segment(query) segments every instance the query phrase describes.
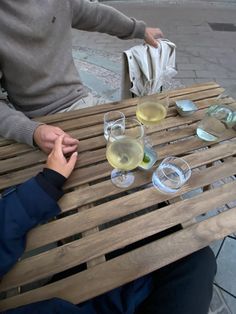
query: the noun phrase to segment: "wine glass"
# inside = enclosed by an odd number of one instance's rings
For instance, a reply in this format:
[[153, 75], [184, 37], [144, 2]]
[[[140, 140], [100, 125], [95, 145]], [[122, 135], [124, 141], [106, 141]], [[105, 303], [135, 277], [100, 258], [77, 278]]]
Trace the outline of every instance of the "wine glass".
[[[155, 83], [151, 80], [147, 81], [143, 88], [142, 93], [140, 98], [139, 96], [136, 112], [136, 116], [139, 121], [145, 126], [145, 132], [147, 132], [149, 127], [156, 125], [162, 120], [166, 117], [169, 104], [169, 99], [168, 95], [164, 94], [162, 99], [160, 94], [152, 94], [156, 92], [155, 87]], [[157, 156], [156, 151], [152, 148], [153, 144], [149, 136], [145, 136], [144, 143], [145, 146], [144, 151], [144, 158], [142, 164], [139, 166], [146, 170], [151, 168], [157, 160]], [[144, 97], [148, 95], [150, 97]]]
[[122, 119], [126, 118], [125, 117], [125, 116], [122, 112], [118, 111], [109, 111], [104, 114], [104, 136], [106, 140], [108, 140], [111, 127], [114, 123], [116, 120], [120, 120], [122, 122], [118, 127], [122, 128], [124, 127], [123, 125], [124, 121]]
[[136, 115], [137, 119], [147, 127], [156, 125], [167, 116], [167, 110], [169, 106], [169, 98], [166, 94], [163, 98], [160, 99], [160, 94], [158, 98], [154, 96], [149, 98], [150, 99], [144, 98], [140, 98], [137, 107], [136, 111]]
[[135, 119], [129, 118], [125, 118], [123, 122], [124, 122], [124, 128], [116, 128], [117, 123], [119, 125], [121, 121], [117, 120], [111, 128], [110, 133], [107, 144], [106, 156], [109, 163], [114, 168], [111, 173], [111, 180], [114, 185], [118, 187], [125, 188], [130, 186], [134, 181], [134, 174], [130, 171], [134, 169], [142, 162], [144, 154], [144, 146], [143, 142], [144, 136], [144, 129], [141, 123]]

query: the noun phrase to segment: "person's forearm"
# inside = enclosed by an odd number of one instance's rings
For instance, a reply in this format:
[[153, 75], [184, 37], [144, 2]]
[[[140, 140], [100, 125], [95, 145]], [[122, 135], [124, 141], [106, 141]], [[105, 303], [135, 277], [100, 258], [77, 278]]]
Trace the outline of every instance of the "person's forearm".
[[33, 147], [33, 134], [35, 130], [41, 123], [37, 122], [31, 120], [27, 117], [21, 112], [11, 108], [8, 105], [5, 100], [0, 100], [0, 136], [8, 139], [12, 139], [18, 142], [25, 143]]
[[136, 38], [144, 38], [146, 24], [142, 21], [138, 21], [132, 18], [128, 17], [119, 11], [109, 6], [101, 4], [97, 4], [89, 2], [85, 0], [71, 0], [72, 8], [72, 26], [77, 29], [91, 31], [97, 31], [103, 33], [107, 33], [118, 37], [123, 39]]
[[56, 201], [58, 201], [60, 197], [61, 198], [63, 194], [62, 187], [66, 180], [64, 176], [57, 172], [53, 170], [48, 168], [44, 168], [43, 171], [38, 174], [35, 178], [37, 182], [44, 191], [51, 197]]
[[[59, 190], [59, 194], [54, 197], [54, 191], [52, 197], [50, 193], [46, 192], [44, 188], [48, 189], [42, 182], [38, 183], [37, 179], [34, 178], [29, 180], [17, 187], [10, 188], [4, 192], [0, 201], [0, 257], [1, 255], [0, 264], [0, 277], [4, 275], [14, 264], [23, 253], [24, 251], [27, 232], [35, 226], [42, 222], [46, 221], [60, 213], [60, 209], [55, 200], [58, 196], [62, 196], [63, 192]], [[62, 181], [59, 174], [59, 182], [57, 178], [56, 180], [60, 185], [65, 181]], [[55, 178], [47, 183], [51, 185]], [[57, 185], [56, 183], [55, 189], [57, 189]], [[46, 176], [45, 180], [48, 180]]]

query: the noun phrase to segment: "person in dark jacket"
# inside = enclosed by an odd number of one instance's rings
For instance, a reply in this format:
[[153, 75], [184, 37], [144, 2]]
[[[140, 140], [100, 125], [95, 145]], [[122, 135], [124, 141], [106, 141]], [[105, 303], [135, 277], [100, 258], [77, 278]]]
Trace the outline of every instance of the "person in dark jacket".
[[[215, 258], [210, 248], [205, 248], [150, 274], [95, 298], [77, 305], [61, 299], [56, 298], [34, 303], [5, 311], [4, 314], [93, 314], [159, 314], [207, 314], [212, 294], [212, 284], [216, 269]], [[47, 160], [46, 167], [35, 177], [18, 186], [10, 188], [3, 192], [0, 202], [0, 278], [10, 270], [24, 252], [27, 232], [32, 228], [40, 223], [44, 222], [60, 213], [60, 209], [57, 202], [63, 194], [62, 186], [73, 170], [77, 159], [77, 153], [73, 153], [68, 161], [64, 156], [62, 148], [63, 135], [56, 140], [54, 147]]]

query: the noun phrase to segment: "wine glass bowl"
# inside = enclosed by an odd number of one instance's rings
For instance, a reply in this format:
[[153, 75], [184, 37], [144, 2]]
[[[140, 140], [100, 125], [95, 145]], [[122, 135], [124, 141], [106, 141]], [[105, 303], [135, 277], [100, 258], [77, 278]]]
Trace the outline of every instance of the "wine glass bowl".
[[158, 98], [161, 96], [157, 97], [153, 96], [148, 99], [144, 97], [139, 98], [139, 100], [136, 111], [136, 116], [139, 121], [146, 126], [152, 126], [156, 125], [167, 116], [167, 112], [169, 105], [169, 97], [167, 96], [161, 99]]

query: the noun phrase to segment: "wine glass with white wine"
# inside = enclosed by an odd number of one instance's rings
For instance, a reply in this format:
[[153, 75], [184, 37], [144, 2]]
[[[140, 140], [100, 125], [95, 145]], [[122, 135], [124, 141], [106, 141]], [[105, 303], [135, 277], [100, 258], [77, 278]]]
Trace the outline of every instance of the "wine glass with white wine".
[[156, 90], [157, 86], [155, 80], [151, 79], [146, 82], [141, 89], [140, 97], [138, 99], [138, 103], [136, 113], [137, 119], [143, 124], [147, 127], [151, 126], [156, 125], [167, 116], [167, 110], [169, 106], [169, 98], [167, 93], [163, 93], [163, 95]]
[[124, 123], [126, 127], [117, 129], [115, 125], [120, 123], [118, 119], [111, 128], [110, 133], [107, 144], [106, 157], [111, 166], [115, 168], [111, 173], [111, 179], [112, 183], [118, 187], [125, 188], [130, 186], [134, 181], [134, 174], [130, 171], [134, 169], [142, 162], [144, 154], [144, 129], [141, 123], [135, 119], [129, 118], [125, 118]]
[[137, 119], [147, 127], [156, 125], [166, 117], [169, 104], [169, 100], [168, 96], [164, 96], [162, 99], [160, 95], [158, 98], [153, 96], [149, 99], [140, 99], [138, 104], [137, 106], [136, 115]]
[[[163, 93], [163, 95], [159, 94], [153, 94], [154, 90], [152, 81], [148, 81], [143, 88], [143, 92], [141, 96], [138, 100], [138, 103], [136, 111], [136, 116], [139, 121], [145, 126], [145, 133], [148, 133], [149, 127], [154, 126], [158, 124], [166, 117], [169, 104], [169, 99], [168, 95]], [[145, 136], [144, 142], [145, 148], [144, 158], [140, 166], [144, 169], [149, 169], [153, 166], [157, 159], [156, 151], [152, 148], [153, 144], [149, 136]], [[148, 95], [150, 97], [144, 97]]]

